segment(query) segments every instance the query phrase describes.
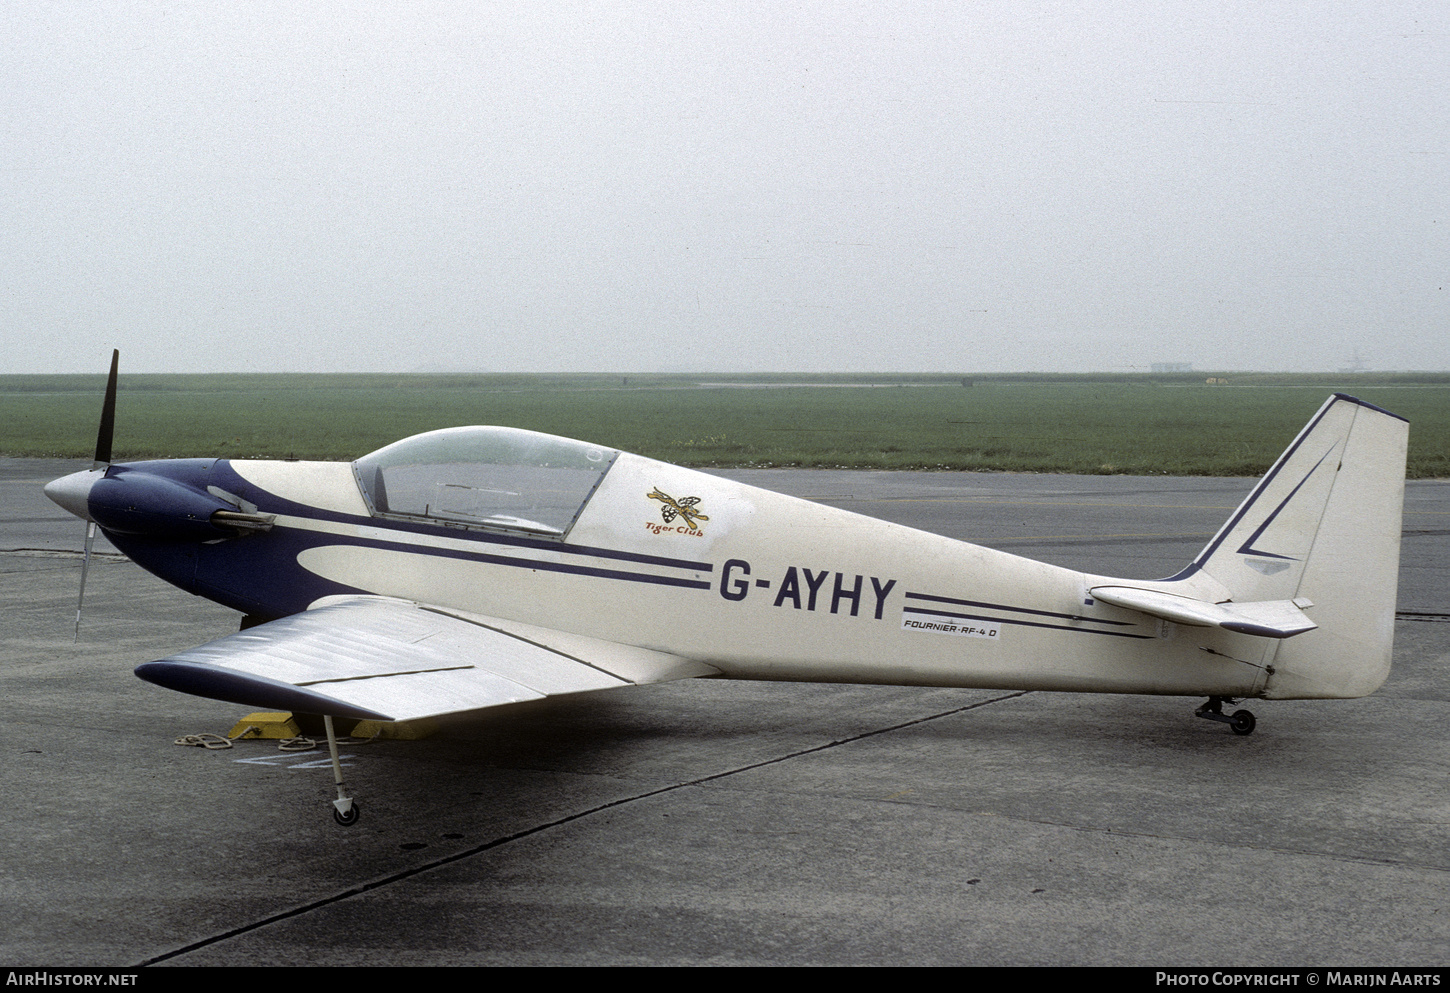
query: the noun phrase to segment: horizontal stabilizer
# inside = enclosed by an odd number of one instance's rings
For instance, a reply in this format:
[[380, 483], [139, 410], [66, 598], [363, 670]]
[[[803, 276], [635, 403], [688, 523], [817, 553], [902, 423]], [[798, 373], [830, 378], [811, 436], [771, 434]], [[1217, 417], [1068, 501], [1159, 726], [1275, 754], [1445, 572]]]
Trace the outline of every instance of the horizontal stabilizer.
[[1317, 625], [1306, 616], [1302, 608], [1314, 606], [1306, 599], [1238, 603], [1232, 602], [1215, 603], [1163, 592], [1122, 586], [1101, 586], [1091, 589], [1091, 595], [1102, 602], [1134, 610], [1167, 620], [1191, 626], [1215, 626], [1234, 632], [1270, 638], [1282, 639], [1316, 629]]
[[715, 668], [665, 653], [387, 598], [358, 596], [334, 598], [313, 610], [256, 626], [135, 669], [145, 680], [188, 693], [266, 709], [396, 721], [467, 711], [557, 695], [714, 674]]

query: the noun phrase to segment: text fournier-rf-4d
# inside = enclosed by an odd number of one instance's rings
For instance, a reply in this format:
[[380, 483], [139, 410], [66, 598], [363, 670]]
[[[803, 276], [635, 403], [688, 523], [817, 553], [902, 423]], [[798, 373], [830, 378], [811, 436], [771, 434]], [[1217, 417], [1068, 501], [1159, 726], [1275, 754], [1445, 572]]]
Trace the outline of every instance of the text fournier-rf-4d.
[[354, 823], [359, 808], [343, 789], [332, 718], [407, 721], [564, 694], [691, 677], [1204, 696], [1196, 713], [1248, 735], [1256, 722], [1251, 712], [1222, 709], [1238, 699], [1349, 698], [1371, 694], [1386, 680], [1391, 660], [1408, 426], [1403, 419], [1342, 393], [1330, 397], [1197, 557], [1167, 580], [1142, 581], [1087, 574], [854, 514], [602, 446], [506, 427], [457, 427], [409, 437], [349, 463], [210, 458], [111, 463], [116, 375], [114, 356], [94, 467], [48, 483], [47, 495], [96, 527], [137, 564], [181, 588], [244, 613], [242, 631], [136, 668], [141, 679], [184, 692], [261, 708], [322, 716], [332, 750], [339, 823]]

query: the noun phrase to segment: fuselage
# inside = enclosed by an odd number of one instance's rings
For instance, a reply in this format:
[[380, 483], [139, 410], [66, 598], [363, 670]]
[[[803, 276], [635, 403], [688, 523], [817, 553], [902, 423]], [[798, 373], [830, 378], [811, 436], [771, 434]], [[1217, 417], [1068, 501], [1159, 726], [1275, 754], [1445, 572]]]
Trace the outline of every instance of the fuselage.
[[[429, 488], [411, 504], [397, 494], [405, 478], [394, 474], [389, 492], [358, 464], [210, 459], [117, 464], [89, 476], [83, 494], [89, 514], [127, 556], [168, 582], [262, 620], [295, 614], [324, 597], [355, 592], [393, 597], [649, 648], [708, 663], [727, 677], [1020, 689], [1245, 696], [1262, 695], [1276, 642], [1220, 629], [1189, 628], [1094, 600], [1096, 577], [828, 507], [638, 456], [611, 451], [575, 510], [527, 506], [529, 493], [492, 483], [456, 483], [408, 470]], [[480, 500], [507, 502], [506, 513], [475, 510]]]

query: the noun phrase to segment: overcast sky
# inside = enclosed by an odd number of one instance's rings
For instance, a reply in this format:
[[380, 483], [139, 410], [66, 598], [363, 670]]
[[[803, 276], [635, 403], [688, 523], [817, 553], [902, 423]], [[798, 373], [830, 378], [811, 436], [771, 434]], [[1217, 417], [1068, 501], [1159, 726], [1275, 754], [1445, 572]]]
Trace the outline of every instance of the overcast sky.
[[0, 0], [0, 373], [100, 372], [117, 346], [126, 371], [890, 371], [1127, 370], [1175, 360], [1203, 369], [1333, 370], [1358, 355], [1373, 369], [1450, 369], [1450, 4], [1391, 2], [1234, 3], [834, 2], [89, 3]]

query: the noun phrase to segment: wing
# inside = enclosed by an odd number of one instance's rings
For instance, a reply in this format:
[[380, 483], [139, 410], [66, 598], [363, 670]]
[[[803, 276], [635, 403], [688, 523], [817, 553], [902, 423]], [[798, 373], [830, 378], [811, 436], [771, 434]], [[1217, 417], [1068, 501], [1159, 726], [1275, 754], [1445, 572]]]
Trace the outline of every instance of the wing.
[[137, 667], [140, 678], [179, 691], [261, 708], [390, 721], [409, 720], [573, 693], [719, 673], [706, 664], [642, 648], [390, 598], [353, 596], [331, 598], [303, 613], [250, 628], [187, 651]]

